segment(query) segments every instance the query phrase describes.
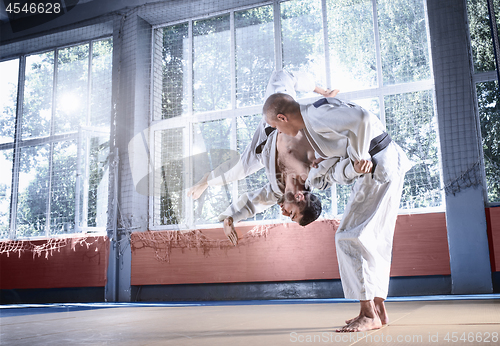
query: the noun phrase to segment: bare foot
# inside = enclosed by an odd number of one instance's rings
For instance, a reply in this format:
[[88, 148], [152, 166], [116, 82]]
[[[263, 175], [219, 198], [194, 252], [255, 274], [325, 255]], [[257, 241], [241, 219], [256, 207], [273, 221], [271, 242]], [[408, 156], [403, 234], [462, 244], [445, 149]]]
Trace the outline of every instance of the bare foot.
[[347, 324], [342, 328], [337, 330], [337, 332], [359, 332], [377, 329], [381, 328], [382, 324], [379, 317], [376, 315], [372, 318], [365, 316], [358, 316], [354, 321], [349, 324]]
[[[385, 299], [379, 297], [375, 297], [374, 301], [375, 311], [378, 315], [381, 321], [382, 325], [385, 325], [389, 323], [389, 320], [386, 308], [384, 303]], [[360, 318], [360, 315], [357, 316], [353, 318], [352, 318], [345, 321], [346, 325], [350, 324]]]
[[360, 314], [356, 317], [347, 321], [345, 326], [340, 329], [335, 330], [338, 332], [354, 332], [365, 331], [369, 330], [378, 329], [382, 327], [382, 323], [380, 318], [375, 307], [375, 304], [373, 300], [366, 300], [364, 301], [360, 301]]
[[235, 230], [234, 226], [233, 219], [232, 217], [226, 217], [228, 218], [224, 219], [223, 225], [223, 229], [225, 234], [234, 246], [236, 246], [238, 242], [238, 235]]
[[353, 322], [358, 319], [359, 319], [360, 316], [359, 315], [355, 317], [347, 320], [345, 320], [346, 325], [347, 325]]
[[383, 298], [375, 297], [374, 301], [375, 309], [380, 319], [382, 324], [385, 325], [389, 323], [389, 319], [386, 308], [385, 307], [384, 300]]

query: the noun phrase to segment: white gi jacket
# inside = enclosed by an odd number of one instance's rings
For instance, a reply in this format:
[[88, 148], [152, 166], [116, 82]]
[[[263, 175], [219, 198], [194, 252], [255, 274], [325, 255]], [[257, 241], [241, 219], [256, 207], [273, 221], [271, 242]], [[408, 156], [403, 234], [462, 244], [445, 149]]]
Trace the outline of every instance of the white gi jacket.
[[310, 170], [307, 183], [317, 188], [324, 188], [333, 183], [350, 184], [356, 180], [335, 237], [337, 254], [344, 295], [347, 299], [369, 300], [379, 297], [385, 299], [388, 291], [393, 235], [406, 171], [412, 166], [402, 149], [392, 140], [387, 147], [370, 157], [376, 164], [373, 174], [359, 174], [354, 170], [353, 161], [363, 159], [370, 159], [369, 149], [371, 140], [384, 132], [384, 127], [377, 117], [355, 104], [347, 103], [334, 98], [320, 100], [311, 105], [300, 106], [306, 128], [304, 132], [318, 155], [327, 159], [320, 164], [318, 168]]
[[[269, 183], [259, 189], [242, 194], [237, 201], [231, 205], [218, 217], [221, 222], [227, 217], [231, 216], [235, 222], [241, 221], [267, 209], [277, 203], [283, 196], [283, 191], [279, 186], [276, 177], [276, 147], [277, 131], [273, 131], [269, 136], [265, 133], [265, 129], [269, 126], [263, 117], [256, 130], [251, 142], [247, 146], [241, 155], [237, 164], [230, 169], [225, 171], [219, 167], [214, 170], [211, 174], [208, 181], [208, 186], [219, 186], [242, 179], [264, 167], [269, 181]], [[306, 74], [298, 72], [291, 73], [281, 70], [273, 73], [269, 81], [266, 91], [264, 102], [271, 94], [278, 93], [285, 93], [296, 99], [296, 91], [302, 91], [304, 92], [313, 91], [315, 87], [314, 81]], [[260, 154], [256, 153], [256, 148], [267, 139], [267, 141]]]
[[[315, 150], [317, 156], [327, 159], [320, 163], [319, 167], [311, 169], [306, 185], [320, 189], [324, 189], [334, 183], [343, 184], [351, 184], [361, 175], [354, 170], [353, 162], [362, 159], [371, 159], [369, 152], [371, 140], [384, 132], [384, 127], [379, 119], [372, 113], [353, 103], [345, 102], [335, 98], [326, 98], [309, 105], [301, 105], [301, 111], [305, 125], [304, 133]], [[377, 182], [382, 183], [386, 182], [395, 174], [404, 174], [412, 165], [400, 147], [393, 140], [387, 148], [376, 154], [373, 159], [376, 163], [373, 179]]]

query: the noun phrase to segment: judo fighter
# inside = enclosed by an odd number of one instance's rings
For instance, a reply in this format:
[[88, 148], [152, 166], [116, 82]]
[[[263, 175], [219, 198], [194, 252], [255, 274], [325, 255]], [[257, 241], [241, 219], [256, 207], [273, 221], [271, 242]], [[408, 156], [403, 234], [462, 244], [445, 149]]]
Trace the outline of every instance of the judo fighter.
[[358, 105], [330, 97], [323, 98], [310, 105], [301, 105], [288, 95], [280, 93], [272, 94], [266, 101], [263, 110], [268, 124], [289, 136], [295, 136], [302, 131], [316, 152], [318, 167], [311, 169], [306, 185], [322, 189], [334, 183], [354, 185], [335, 238], [336, 248], [342, 284], [345, 298], [360, 300], [360, 315], [347, 321], [345, 326], [337, 331], [342, 332], [353, 332], [377, 329], [388, 322], [388, 316], [384, 304], [388, 291], [394, 230], [400, 202], [405, 174], [412, 166], [406, 155], [385, 131], [383, 124], [377, 117]]
[[[208, 186], [219, 186], [242, 179], [264, 167], [269, 181], [266, 185], [256, 190], [243, 194], [219, 216], [219, 220], [223, 222], [224, 233], [235, 246], [238, 240], [238, 236], [234, 228], [234, 223], [248, 218], [278, 203], [284, 215], [304, 226], [317, 219], [321, 213], [321, 201], [304, 187], [311, 166], [316, 159], [314, 151], [301, 130], [292, 136], [281, 133], [268, 125], [263, 118], [259, 124], [251, 141], [241, 155], [238, 162], [231, 169], [226, 170], [220, 166], [213, 171], [208, 173], [192, 188], [188, 191], [188, 195], [195, 199], [199, 198]], [[307, 75], [298, 73], [294, 74], [284, 71], [277, 71], [272, 74], [267, 87], [265, 100], [269, 96], [277, 92], [288, 95], [292, 99], [296, 99], [296, 91], [314, 91], [324, 96], [335, 96], [339, 90], [329, 91], [316, 86]]]

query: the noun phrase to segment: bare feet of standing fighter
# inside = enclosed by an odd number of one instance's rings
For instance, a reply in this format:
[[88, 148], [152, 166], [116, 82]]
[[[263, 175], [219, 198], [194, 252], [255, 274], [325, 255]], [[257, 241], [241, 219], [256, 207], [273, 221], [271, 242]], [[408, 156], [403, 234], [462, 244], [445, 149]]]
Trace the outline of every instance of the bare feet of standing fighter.
[[[385, 302], [384, 304], [385, 299], [379, 297], [375, 297], [374, 301], [375, 309], [382, 323], [382, 325], [385, 325], [389, 323], [389, 319], [386, 308], [385, 307]], [[359, 318], [359, 315], [355, 317], [345, 321], [346, 325], [347, 325], [353, 322]]]
[[360, 301], [361, 306], [360, 313], [357, 317], [346, 321], [346, 325], [340, 329], [337, 329], [337, 332], [358, 332], [372, 330], [381, 328], [383, 325], [388, 323], [388, 318], [384, 303], [384, 299], [380, 298], [375, 298], [375, 300]]

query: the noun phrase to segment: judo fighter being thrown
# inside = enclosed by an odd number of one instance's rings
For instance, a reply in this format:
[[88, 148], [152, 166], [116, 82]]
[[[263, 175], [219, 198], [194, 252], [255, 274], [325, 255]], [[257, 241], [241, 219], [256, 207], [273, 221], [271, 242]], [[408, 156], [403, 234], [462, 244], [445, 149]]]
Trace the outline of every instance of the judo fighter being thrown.
[[349, 184], [355, 182], [335, 237], [336, 249], [344, 294], [346, 298], [360, 301], [360, 312], [358, 316], [346, 321], [346, 325], [337, 332], [353, 332], [377, 329], [389, 321], [384, 302], [388, 293], [393, 237], [402, 191], [404, 175], [413, 166], [402, 150], [385, 131], [384, 126], [377, 117], [356, 104], [344, 102], [336, 98], [327, 97], [308, 105], [301, 105], [288, 95], [278, 93], [270, 96], [264, 104], [263, 112], [269, 125], [290, 136], [294, 136], [302, 132], [316, 152], [318, 167], [310, 170], [308, 179], [305, 185], [323, 189], [334, 183]]
[[[188, 191], [188, 195], [195, 199], [199, 198], [208, 186], [222, 185], [242, 179], [265, 166], [269, 183], [259, 189], [243, 194], [236, 202], [231, 205], [219, 216], [219, 220], [223, 222], [224, 233], [235, 246], [238, 240], [238, 236], [234, 228], [234, 223], [248, 218], [278, 203], [284, 215], [304, 226], [317, 219], [321, 213], [321, 201], [304, 187], [311, 166], [316, 159], [314, 151], [309, 142], [301, 131], [292, 136], [281, 133], [268, 125], [263, 118], [259, 124], [251, 142], [242, 153], [237, 164], [227, 171], [220, 167], [208, 173], [192, 188]], [[298, 73], [294, 74], [284, 71], [277, 71], [272, 74], [266, 90], [266, 98], [272, 94], [279, 92], [295, 99], [297, 91], [314, 91], [324, 96], [335, 96], [339, 90], [328, 91], [314, 85], [314, 81], [304, 74]]]

